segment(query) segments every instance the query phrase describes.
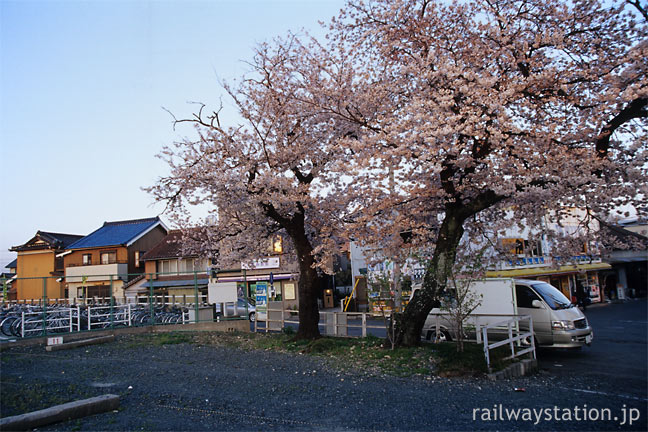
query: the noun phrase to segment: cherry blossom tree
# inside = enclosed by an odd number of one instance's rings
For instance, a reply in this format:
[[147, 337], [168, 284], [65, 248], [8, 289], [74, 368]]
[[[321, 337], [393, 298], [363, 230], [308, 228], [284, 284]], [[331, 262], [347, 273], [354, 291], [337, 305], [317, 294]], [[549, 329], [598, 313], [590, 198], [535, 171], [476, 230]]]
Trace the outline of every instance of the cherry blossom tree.
[[205, 115], [202, 108], [192, 120], [200, 138], [164, 150], [172, 171], [149, 190], [158, 198], [180, 213], [189, 203], [208, 202], [217, 210], [218, 222], [207, 230], [213, 241], [229, 256], [251, 251], [263, 236], [281, 232], [292, 240], [300, 271], [300, 337], [317, 337], [316, 271], [335, 250], [347, 221], [355, 222], [346, 234], [380, 248], [392, 259], [422, 248], [430, 253], [423, 285], [396, 321], [398, 344], [416, 345], [427, 314], [437, 303], [457, 262], [462, 239], [490, 241], [516, 220], [538, 226], [547, 213], [560, 216], [567, 208], [585, 208], [587, 217], [603, 219], [615, 207], [631, 203], [640, 211], [646, 211], [648, 152], [646, 141], [648, 47], [645, 14], [638, 2], [604, 3], [594, 0], [480, 0], [457, 2], [422, 0], [352, 0], [331, 24], [326, 48], [310, 40], [307, 45], [293, 37], [260, 47], [252, 64], [254, 72], [235, 87], [225, 86], [245, 122], [233, 127], [222, 126], [220, 111]]
[[[191, 225], [190, 213], [194, 204], [208, 205], [213, 209], [212, 216], [192, 230], [189, 243], [202, 250], [211, 249], [222, 265], [266, 253], [269, 237], [280, 234], [289, 240], [299, 271], [298, 293], [299, 323], [296, 338], [318, 338], [318, 272], [332, 270], [330, 258], [343, 240], [340, 236], [346, 212], [345, 196], [339, 193], [338, 165], [347, 158], [348, 149], [339, 145], [339, 137], [354, 135], [359, 125], [332, 116], [323, 106], [336, 105], [335, 99], [343, 98], [351, 75], [344, 64], [335, 63], [314, 40], [301, 41], [297, 36], [291, 36], [258, 46], [249, 72], [237, 85], [223, 85], [242, 119], [237, 125], [224, 125], [222, 109], [209, 113], [203, 104], [192, 118], [175, 121], [194, 125], [198, 139], [185, 141], [164, 149], [162, 156], [168, 161], [171, 171], [148, 190], [160, 201], [167, 202], [174, 220], [182, 225]], [[325, 89], [336, 89], [328, 95]]]
[[[405, 246], [428, 249], [430, 255], [423, 285], [397, 320], [399, 344], [417, 345], [425, 319], [447, 286], [462, 238], [501, 232], [514, 219], [538, 226], [549, 212], [557, 216], [567, 207], [587, 208], [587, 216], [603, 218], [616, 206], [631, 203], [641, 211], [646, 211], [648, 152], [646, 141], [648, 44], [645, 20], [629, 2], [533, 0], [481, 0], [457, 2], [422, 0], [353, 0], [330, 27], [332, 45], [354, 58], [355, 83], [363, 86], [342, 108], [330, 107], [341, 119], [357, 122], [363, 132], [341, 140], [356, 151], [349, 162], [357, 176], [348, 194], [363, 198], [356, 235], [384, 248], [386, 256], [397, 256]], [[514, 218], [504, 216], [513, 211]]]

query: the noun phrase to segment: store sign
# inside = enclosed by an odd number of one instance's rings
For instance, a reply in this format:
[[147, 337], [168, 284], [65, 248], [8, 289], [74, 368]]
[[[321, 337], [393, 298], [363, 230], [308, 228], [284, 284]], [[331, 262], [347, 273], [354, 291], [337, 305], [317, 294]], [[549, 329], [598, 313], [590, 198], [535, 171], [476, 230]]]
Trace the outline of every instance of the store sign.
[[249, 270], [260, 269], [272, 269], [280, 267], [280, 261], [279, 257], [270, 257], [268, 258], [264, 258], [245, 262], [241, 262], [241, 269]]

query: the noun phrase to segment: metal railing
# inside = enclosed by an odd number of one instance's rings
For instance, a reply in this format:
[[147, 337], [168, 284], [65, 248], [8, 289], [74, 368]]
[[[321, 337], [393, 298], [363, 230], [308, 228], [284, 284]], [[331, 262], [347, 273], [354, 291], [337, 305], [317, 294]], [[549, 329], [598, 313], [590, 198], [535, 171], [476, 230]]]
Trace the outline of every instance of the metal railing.
[[162, 305], [155, 305], [152, 311], [148, 304], [126, 304], [128, 305], [83, 306], [79, 305], [70, 307], [59, 306], [47, 308], [28, 305], [19, 305], [0, 310], [0, 335], [9, 338], [24, 338], [45, 336], [53, 334], [57, 334], [146, 325], [183, 324], [198, 322], [198, 319], [190, 319], [190, 312], [193, 307], [170, 307]]
[[95, 266], [105, 265], [120, 264], [128, 264], [128, 260], [118, 260], [114, 259], [116, 260], [109, 260], [106, 262], [100, 262], [102, 261], [94, 262], [94, 261], [86, 263], [67, 263], [69, 264], [65, 267], [74, 267]]
[[[482, 344], [482, 328], [493, 323], [493, 321], [499, 322], [509, 318], [515, 317], [518, 315], [504, 314], [470, 314], [464, 321], [464, 329], [463, 340]], [[445, 330], [455, 330], [451, 327], [455, 325], [450, 314], [446, 312], [432, 313], [428, 315], [434, 317], [434, 327], [424, 327], [424, 331], [434, 329], [436, 338]]]
[[[482, 328], [482, 337], [484, 349], [484, 353], [489, 371], [491, 371], [491, 360], [490, 351], [501, 346], [509, 345], [511, 354], [503, 359], [512, 359], [528, 353], [532, 353], [533, 358], [536, 358], [535, 344], [533, 330], [533, 322], [531, 316], [527, 315], [522, 316], [516, 316], [504, 321], [487, 325]], [[494, 329], [499, 330], [506, 329], [507, 338], [493, 343], [489, 343], [488, 338], [488, 329]], [[528, 330], [524, 331], [520, 330], [520, 325], [522, 321], [528, 321]]]
[[8, 325], [13, 325], [13, 329], [14, 336], [18, 327], [19, 329], [19, 336], [24, 338], [35, 335], [39, 335], [44, 332], [49, 333], [60, 333], [66, 331], [73, 331], [74, 327], [75, 317], [73, 308], [69, 308], [52, 311], [36, 311], [34, 312], [22, 311], [19, 319]]
[[[372, 314], [367, 312], [327, 312], [319, 311], [320, 321], [318, 326], [323, 327], [323, 334], [330, 336], [345, 337], [367, 337], [369, 329], [374, 329], [386, 330], [384, 323], [376, 324], [371, 323]], [[257, 313], [257, 318], [254, 330], [266, 332], [273, 331], [280, 331], [288, 324], [299, 324], [298, 315], [298, 311], [289, 309], [272, 309], [271, 301], [265, 314]], [[350, 334], [353, 329], [359, 329], [359, 335], [355, 336]], [[266, 323], [262, 329], [258, 325], [259, 321]]]
[[[39, 337], [62, 333], [108, 329], [130, 326], [168, 324], [185, 324], [203, 322], [212, 322], [220, 320], [215, 306], [207, 304], [208, 298], [204, 270], [186, 273], [184, 278], [164, 279], [165, 273], [131, 274], [128, 283], [115, 274], [101, 275], [56, 276], [0, 278], [0, 340], [19, 338]], [[98, 287], [106, 290], [98, 296], [88, 295], [89, 291]], [[223, 313], [226, 319], [246, 319], [251, 315], [233, 316]], [[101, 277], [103, 282], [91, 280], [96, 277]], [[178, 287], [178, 280], [187, 283]], [[84, 297], [78, 297], [77, 293], [83, 293]]]

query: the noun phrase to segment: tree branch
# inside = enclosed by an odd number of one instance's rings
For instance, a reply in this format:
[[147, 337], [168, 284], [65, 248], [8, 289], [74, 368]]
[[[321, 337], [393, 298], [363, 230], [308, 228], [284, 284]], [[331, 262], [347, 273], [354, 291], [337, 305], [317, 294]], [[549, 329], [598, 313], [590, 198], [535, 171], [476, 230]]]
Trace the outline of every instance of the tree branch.
[[648, 98], [644, 97], [633, 100], [606, 125], [605, 125], [596, 139], [596, 148], [597, 156], [601, 158], [607, 157], [608, 153], [612, 134], [624, 124], [636, 118], [648, 118]]

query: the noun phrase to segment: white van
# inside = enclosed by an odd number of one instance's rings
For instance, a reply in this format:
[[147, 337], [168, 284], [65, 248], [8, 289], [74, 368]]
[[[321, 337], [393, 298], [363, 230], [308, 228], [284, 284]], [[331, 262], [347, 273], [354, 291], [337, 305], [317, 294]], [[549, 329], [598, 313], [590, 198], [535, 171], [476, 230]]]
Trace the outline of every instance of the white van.
[[[545, 282], [534, 280], [512, 279], [486, 279], [472, 283], [470, 288], [482, 297], [482, 304], [472, 313], [478, 315], [491, 315], [486, 317], [480, 317], [480, 326], [503, 320], [502, 315], [528, 315], [532, 316], [535, 344], [540, 347], [563, 348], [578, 348], [592, 343], [593, 331], [586, 318], [579, 308], [574, 305], [556, 288]], [[435, 339], [437, 315], [444, 313], [438, 309], [433, 309], [424, 324], [422, 337], [427, 340]], [[446, 316], [439, 321], [440, 340], [451, 340], [455, 337], [452, 326]], [[524, 331], [525, 322], [521, 321], [521, 326]]]
[[585, 345], [590, 345], [593, 339], [593, 331], [585, 316], [578, 307], [570, 302], [558, 289], [545, 282], [533, 280], [515, 280], [515, 288], [517, 311], [518, 315], [528, 315], [532, 316], [536, 344], [541, 347], [564, 348], [579, 348]]

